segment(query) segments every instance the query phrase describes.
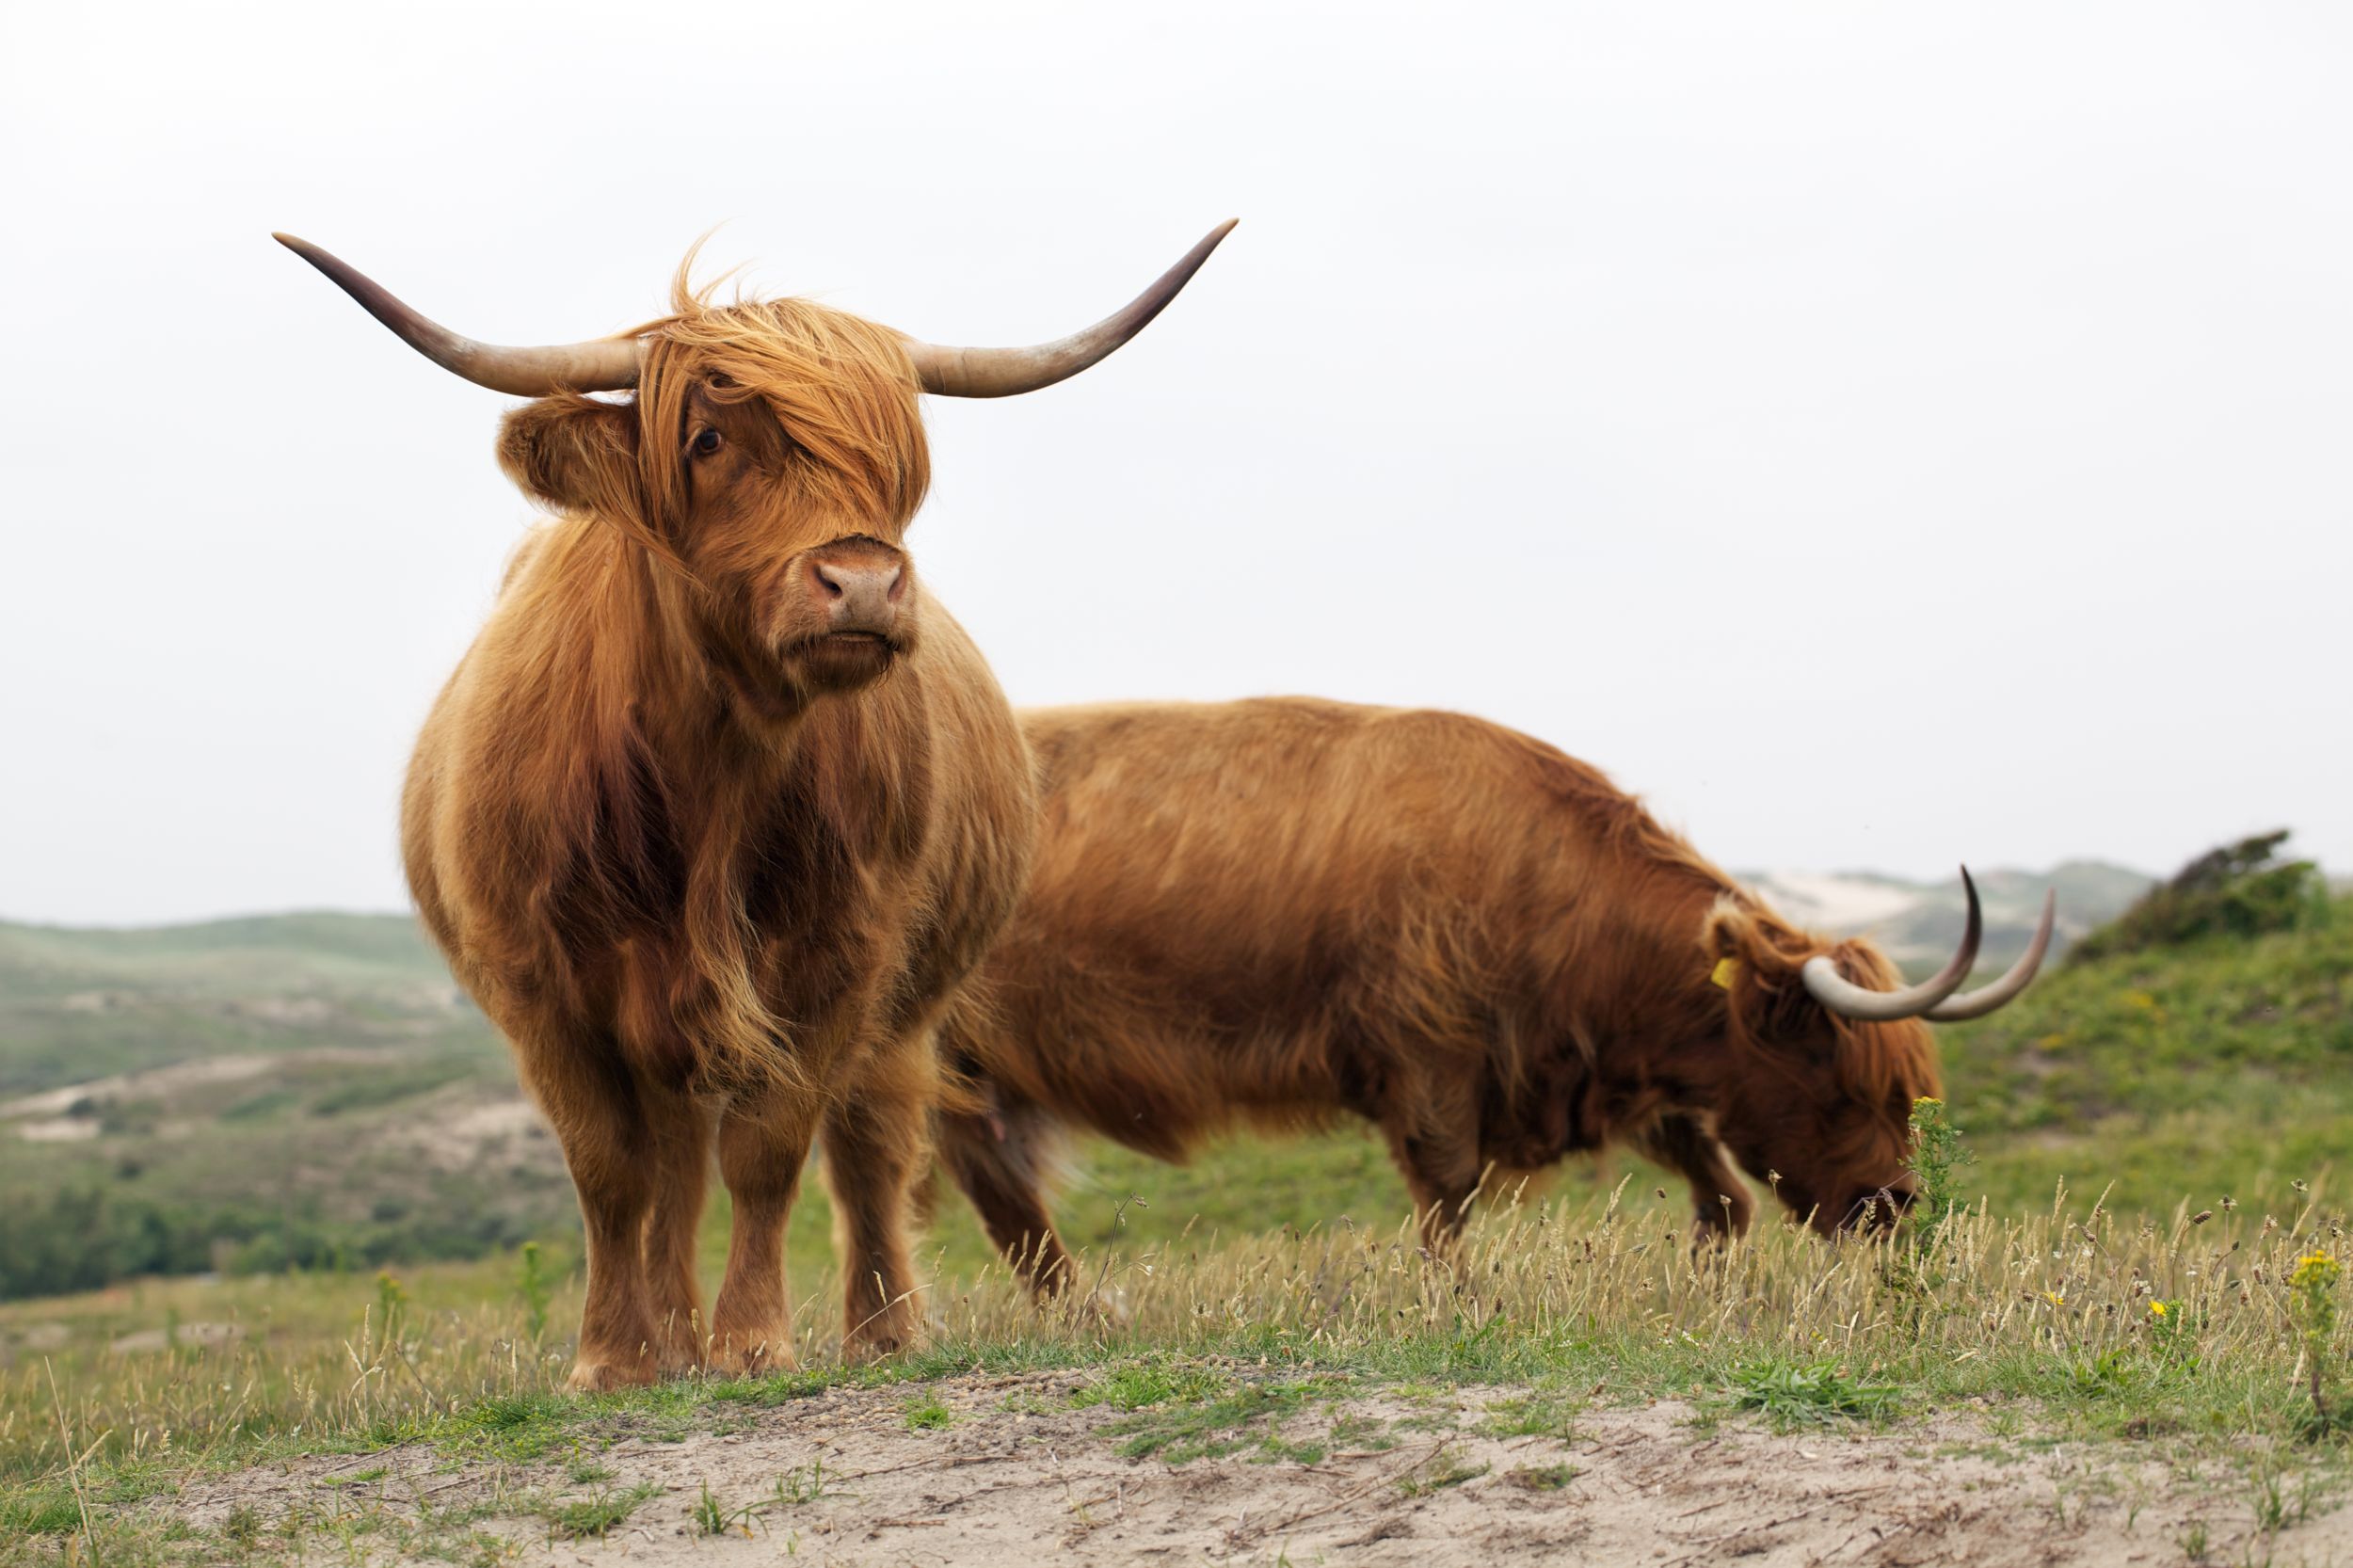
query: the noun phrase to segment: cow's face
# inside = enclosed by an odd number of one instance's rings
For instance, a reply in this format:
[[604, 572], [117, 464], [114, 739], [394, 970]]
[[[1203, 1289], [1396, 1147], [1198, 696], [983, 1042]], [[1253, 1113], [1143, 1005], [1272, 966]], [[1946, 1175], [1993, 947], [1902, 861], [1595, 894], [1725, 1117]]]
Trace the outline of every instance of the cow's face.
[[879, 678], [917, 645], [920, 595], [903, 535], [928, 480], [915, 377], [894, 335], [853, 317], [792, 301], [712, 312], [692, 342], [654, 340], [634, 404], [545, 398], [507, 416], [501, 461], [526, 489], [569, 510], [615, 523], [648, 548], [690, 634], [724, 678], [755, 707], [791, 711], [822, 695], [852, 691]]
[[1827, 942], [1800, 932], [1753, 904], [1725, 902], [1710, 916], [1704, 946], [1721, 997], [1724, 1036], [1715, 1094], [1718, 1137], [1753, 1177], [1769, 1183], [1791, 1213], [1825, 1234], [1890, 1225], [1913, 1199], [1911, 1115], [1915, 1098], [1940, 1094], [1935, 1044], [1929, 1024], [1916, 1016], [1867, 1022], [1835, 1012], [1815, 995], [1806, 981], [1808, 964], [1827, 958], [1875, 989], [1891, 990], [1901, 979], [1883, 954], [1865, 941]]
[[[707, 590], [696, 606], [707, 639], [739, 679], [757, 688], [773, 676], [788, 696], [849, 691], [875, 680], [915, 647], [920, 626], [920, 596], [899, 509], [853, 486], [766, 402], [719, 375], [698, 380], [685, 399], [677, 437], [682, 481], [676, 546], [693, 578]], [[913, 465], [921, 463], [911, 390], [906, 396]]]
[[[1916, 1185], [1908, 1164], [1913, 1150], [1910, 1122], [1914, 1099], [1938, 1093], [1933, 1074], [1933, 1046], [1926, 1025], [1912, 1020], [1869, 1026], [1873, 1033], [1907, 1032], [1917, 1038], [1898, 1040], [1862, 1038], [1824, 1021], [1817, 1034], [1774, 1038], [1744, 1059], [1718, 1123], [1718, 1135], [1750, 1175], [1768, 1183], [1792, 1214], [1823, 1234], [1885, 1228], [1911, 1205]], [[1885, 1051], [1879, 1062], [1858, 1063], [1858, 1051]]]

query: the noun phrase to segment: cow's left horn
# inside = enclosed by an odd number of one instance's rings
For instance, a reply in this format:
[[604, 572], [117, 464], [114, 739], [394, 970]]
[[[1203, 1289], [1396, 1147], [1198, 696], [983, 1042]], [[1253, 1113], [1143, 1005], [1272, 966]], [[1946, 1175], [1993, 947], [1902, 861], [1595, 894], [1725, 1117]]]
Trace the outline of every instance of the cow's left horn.
[[1048, 387], [1090, 368], [1131, 339], [1176, 296], [1239, 220], [1230, 219], [1214, 229], [1128, 307], [1094, 326], [1063, 339], [1029, 347], [951, 347], [906, 340], [924, 391], [939, 395], [978, 398], [1015, 395]]
[[584, 392], [634, 388], [640, 376], [637, 341], [628, 338], [593, 340], [567, 345], [515, 347], [477, 343], [430, 321], [341, 259], [299, 238], [280, 232], [272, 236], [323, 273], [385, 326], [429, 360], [480, 386], [515, 395], [536, 397], [561, 392]]
[[1863, 1021], [1892, 1021], [1918, 1016], [1942, 1002], [1960, 987], [1973, 968], [1982, 934], [1982, 914], [1973, 880], [1963, 866], [1961, 872], [1967, 904], [1965, 928], [1959, 949], [1951, 961], [1929, 981], [1892, 992], [1880, 992], [1853, 984], [1841, 975], [1831, 957], [1817, 955], [1801, 966], [1801, 977], [1808, 991], [1829, 1010]]
[[2055, 928], [2056, 890], [2047, 890], [2039, 926], [2026, 951], [2003, 977], [1986, 987], [1954, 996], [1931, 1008], [1925, 1016], [1939, 1022], [1957, 1022], [1978, 1018], [2001, 1008], [2022, 992], [2035, 977], [2051, 943]]

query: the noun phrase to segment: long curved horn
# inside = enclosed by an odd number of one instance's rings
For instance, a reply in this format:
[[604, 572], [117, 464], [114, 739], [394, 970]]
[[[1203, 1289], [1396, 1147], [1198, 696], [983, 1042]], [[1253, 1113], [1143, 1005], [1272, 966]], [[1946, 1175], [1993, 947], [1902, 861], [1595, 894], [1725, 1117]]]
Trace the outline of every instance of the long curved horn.
[[1063, 339], [1029, 347], [951, 347], [906, 340], [924, 390], [937, 395], [978, 398], [1015, 395], [1045, 388], [1088, 369], [1131, 339], [1175, 297], [1239, 220], [1232, 218], [1215, 228], [1128, 306], [1094, 326]]
[[1862, 1021], [1891, 1021], [1919, 1016], [1949, 997], [1967, 977], [1974, 964], [1982, 934], [1981, 909], [1973, 880], [1963, 866], [1961, 873], [1967, 905], [1964, 933], [1956, 954], [1942, 970], [1924, 983], [1891, 992], [1874, 991], [1845, 980], [1831, 958], [1817, 955], [1805, 961], [1801, 975], [1808, 991], [1829, 1010]]
[[436, 363], [485, 388], [520, 396], [538, 397], [561, 391], [581, 392], [634, 388], [639, 378], [639, 348], [634, 339], [602, 339], [564, 345], [516, 347], [479, 344], [430, 321], [341, 259], [299, 238], [278, 232], [273, 237], [319, 270], [397, 336]]
[[2056, 890], [2047, 890], [2040, 924], [2025, 952], [1998, 981], [1977, 990], [1956, 995], [1933, 1007], [1925, 1016], [1934, 1022], [1958, 1022], [1980, 1017], [1997, 1010], [2018, 996], [2033, 980], [2052, 940], [2055, 927]]

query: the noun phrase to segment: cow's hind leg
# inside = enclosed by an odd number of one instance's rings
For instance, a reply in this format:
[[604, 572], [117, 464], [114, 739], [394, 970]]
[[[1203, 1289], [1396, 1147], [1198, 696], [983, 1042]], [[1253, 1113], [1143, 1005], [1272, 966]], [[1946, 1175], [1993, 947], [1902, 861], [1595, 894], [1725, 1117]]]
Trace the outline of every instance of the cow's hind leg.
[[776, 1092], [743, 1097], [721, 1113], [718, 1131], [719, 1167], [734, 1207], [726, 1272], [711, 1320], [708, 1362], [713, 1369], [733, 1374], [791, 1368], [798, 1363], [792, 1345], [784, 1254], [785, 1228], [812, 1139], [814, 1117], [804, 1096]]
[[1056, 1297], [1075, 1283], [1076, 1268], [1054, 1229], [1043, 1195], [1043, 1170], [1050, 1159], [1051, 1127], [1033, 1107], [998, 1105], [989, 1114], [950, 1113], [938, 1118], [941, 1161], [976, 1209], [991, 1241], [1040, 1300]]
[[652, 1204], [644, 1233], [644, 1249], [655, 1333], [655, 1350], [658, 1368], [665, 1376], [691, 1370], [702, 1364], [707, 1329], [696, 1275], [699, 1222], [704, 1203], [716, 1117], [704, 1106], [683, 1094], [649, 1096], [646, 1103], [654, 1156]]
[[1721, 1144], [1694, 1116], [1669, 1112], [1636, 1139], [1637, 1147], [1648, 1158], [1683, 1176], [1689, 1184], [1694, 1214], [1694, 1242], [1719, 1244], [1746, 1232], [1753, 1216], [1753, 1201], [1748, 1188], [1732, 1168]]
[[916, 1293], [908, 1240], [918, 1180], [926, 1169], [930, 1152], [929, 1123], [937, 1082], [929, 1039], [918, 1034], [888, 1042], [863, 1064], [826, 1115], [820, 1145], [823, 1164], [835, 1209], [836, 1252], [844, 1274], [845, 1307], [843, 1354], [853, 1360], [893, 1354], [918, 1342], [923, 1316]]

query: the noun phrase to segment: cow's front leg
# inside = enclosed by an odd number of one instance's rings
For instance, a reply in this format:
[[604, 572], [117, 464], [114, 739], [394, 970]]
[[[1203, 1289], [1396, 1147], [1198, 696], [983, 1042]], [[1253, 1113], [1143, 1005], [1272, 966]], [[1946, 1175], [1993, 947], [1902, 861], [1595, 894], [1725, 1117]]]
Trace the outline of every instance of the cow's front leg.
[[936, 1074], [927, 1039], [914, 1037], [892, 1042], [866, 1063], [826, 1116], [820, 1150], [836, 1213], [836, 1252], [844, 1272], [845, 1308], [843, 1354], [852, 1360], [893, 1354], [919, 1342], [922, 1321], [908, 1246], [915, 1186], [929, 1162], [929, 1116], [936, 1097]]
[[949, 1112], [937, 1118], [940, 1160], [979, 1214], [991, 1241], [1041, 1302], [1060, 1295], [1077, 1282], [1076, 1268], [1053, 1226], [1044, 1197], [1041, 1169], [1047, 1162], [1046, 1141], [1053, 1135], [1042, 1113], [1032, 1107], [998, 1106], [986, 1113]]
[[648, 1095], [645, 1102], [653, 1152], [653, 1192], [643, 1240], [658, 1369], [666, 1376], [690, 1371], [702, 1365], [708, 1329], [696, 1275], [699, 1220], [703, 1209], [716, 1117], [706, 1106], [685, 1094]]
[[550, 1053], [525, 1055], [526, 1071], [536, 1060], [563, 1063], [568, 1071], [533, 1074], [533, 1086], [563, 1149], [584, 1222], [587, 1280], [583, 1320], [568, 1385], [575, 1389], [599, 1390], [652, 1383], [657, 1374], [656, 1327], [645, 1268], [644, 1229], [652, 1200], [652, 1137], [633, 1083], [617, 1063], [581, 1066], [587, 1052]]
[[1402, 1096], [1382, 1123], [1395, 1160], [1405, 1179], [1418, 1219], [1424, 1249], [1435, 1256], [1451, 1259], [1483, 1175], [1475, 1090], [1468, 1083], [1433, 1079], [1425, 1080], [1417, 1091]]
[[794, 1367], [784, 1251], [786, 1226], [813, 1131], [814, 1110], [804, 1096], [770, 1092], [731, 1104], [721, 1115], [718, 1135], [720, 1171], [732, 1201], [733, 1214], [726, 1271], [711, 1321], [708, 1362], [715, 1371], [746, 1373]]
[[1683, 1176], [1689, 1185], [1694, 1216], [1694, 1244], [1721, 1245], [1747, 1232], [1754, 1208], [1748, 1187], [1732, 1167], [1721, 1145], [1694, 1116], [1670, 1112], [1636, 1139], [1637, 1147], [1650, 1159]]

